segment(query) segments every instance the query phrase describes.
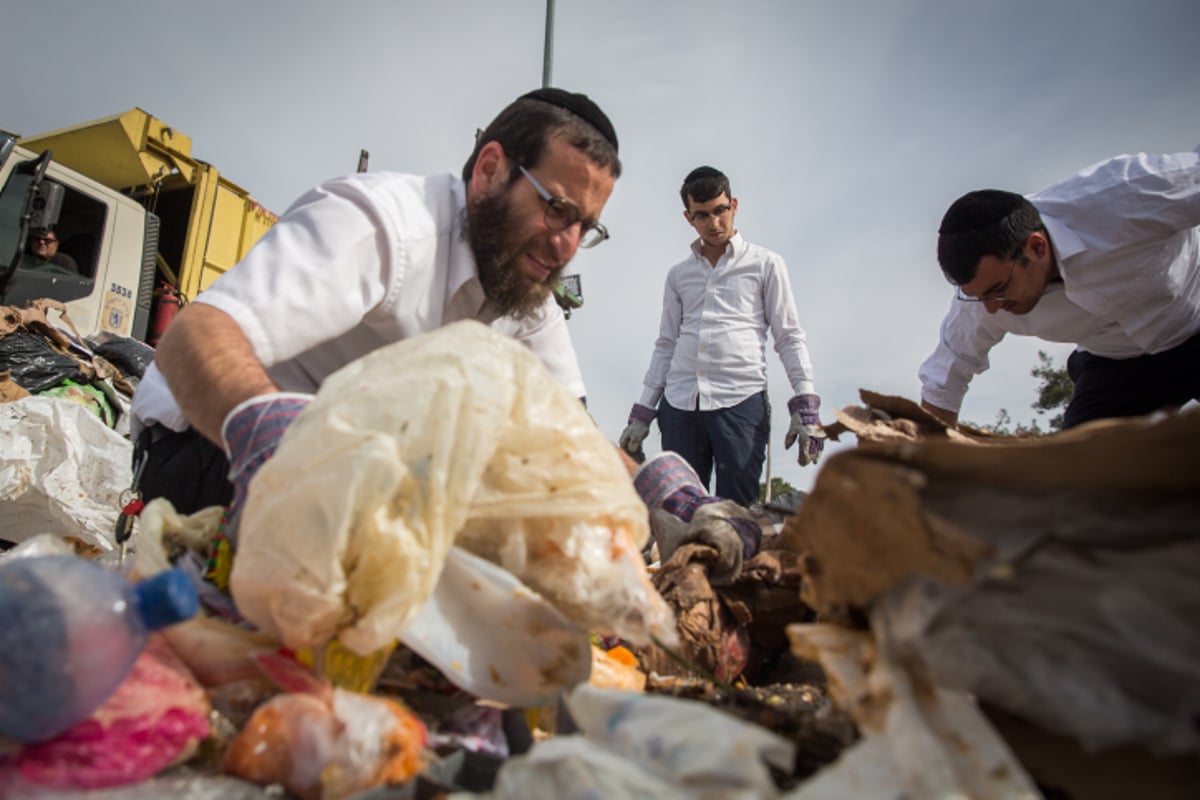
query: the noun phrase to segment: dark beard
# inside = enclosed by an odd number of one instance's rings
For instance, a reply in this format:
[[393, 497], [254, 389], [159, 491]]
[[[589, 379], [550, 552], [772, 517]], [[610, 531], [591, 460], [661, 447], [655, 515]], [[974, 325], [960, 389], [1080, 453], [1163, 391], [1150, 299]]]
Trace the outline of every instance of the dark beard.
[[527, 319], [536, 315], [558, 282], [564, 267], [558, 267], [542, 282], [532, 282], [520, 273], [518, 266], [519, 253], [514, 252], [517, 246], [508, 233], [515, 228], [511, 219], [511, 206], [507, 191], [495, 195], [478, 197], [469, 207], [464, 226], [465, 236], [470, 246], [476, 262], [478, 274], [485, 296], [503, 315], [518, 319]]

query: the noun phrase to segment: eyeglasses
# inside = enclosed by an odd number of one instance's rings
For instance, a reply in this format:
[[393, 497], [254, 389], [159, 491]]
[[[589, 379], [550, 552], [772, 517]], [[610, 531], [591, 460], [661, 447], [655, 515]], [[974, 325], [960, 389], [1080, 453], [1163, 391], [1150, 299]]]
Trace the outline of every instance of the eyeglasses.
[[728, 204], [724, 204], [714, 208], [710, 211], [703, 211], [689, 212], [689, 219], [695, 223], [706, 223], [712, 218], [717, 217], [721, 217], [728, 213], [732, 210], [732, 206]]
[[1017, 261], [1013, 259], [1008, 276], [1004, 282], [981, 295], [977, 297], [970, 296], [963, 293], [961, 286], [955, 286], [955, 299], [964, 302], [1005, 302], [1009, 300], [1004, 295], [1014, 273]]
[[579, 208], [565, 198], [553, 196], [522, 166], [518, 165], [519, 171], [531, 184], [546, 204], [545, 215], [545, 224], [553, 230], [566, 230], [577, 223], [581, 225], [579, 248], [592, 248], [610, 237], [605, 226], [599, 223], [590, 223], [581, 220]]
[[36, 236], [38, 237], [33, 237], [33, 241], [39, 243], [54, 243], [58, 241], [56, 238], [47, 236]]

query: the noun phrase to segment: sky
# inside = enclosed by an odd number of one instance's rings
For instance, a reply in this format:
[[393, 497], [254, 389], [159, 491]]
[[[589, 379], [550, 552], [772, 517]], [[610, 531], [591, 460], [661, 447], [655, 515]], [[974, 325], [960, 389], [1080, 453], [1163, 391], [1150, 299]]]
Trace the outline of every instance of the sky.
[[[1199, 5], [1195, 0], [825, 0], [669, 1], [555, 0], [550, 83], [592, 96], [610, 116], [618, 133], [624, 172], [602, 216], [613, 239], [578, 255], [567, 272], [580, 274], [585, 302], [569, 322], [588, 388], [589, 409], [603, 431], [615, 441], [640, 390], [658, 328], [665, 272], [685, 257], [694, 233], [682, 217], [678, 189], [684, 174], [704, 163], [730, 176], [741, 235], [784, 256], [809, 345], [824, 422], [833, 421], [833, 408], [861, 404], [859, 389], [919, 399], [918, 366], [932, 350], [952, 293], [935, 263], [936, 227], [947, 206], [965, 191], [989, 187], [1031, 193], [1115, 153], [1188, 151], [1200, 144]], [[0, 0], [0, 127], [27, 136], [140, 107], [193, 138], [193, 156], [211, 164], [277, 214], [323, 179], [356, 171], [360, 149], [368, 150], [370, 171], [459, 174], [475, 135], [507, 103], [543, 82], [547, 0], [210, 0], [206, 2], [107, 0]], [[1071, 347], [1010, 336], [992, 352], [991, 369], [975, 380], [962, 409], [963, 419], [987, 425], [1005, 408], [1016, 423], [1033, 421], [1038, 350], [1062, 364]], [[790, 387], [768, 343], [769, 390], [773, 411], [769, 474], [809, 490], [820, 466], [801, 468], [783, 447]], [[657, 427], [646, 442], [648, 454], [659, 451]], [[851, 435], [825, 452], [855, 445]]]

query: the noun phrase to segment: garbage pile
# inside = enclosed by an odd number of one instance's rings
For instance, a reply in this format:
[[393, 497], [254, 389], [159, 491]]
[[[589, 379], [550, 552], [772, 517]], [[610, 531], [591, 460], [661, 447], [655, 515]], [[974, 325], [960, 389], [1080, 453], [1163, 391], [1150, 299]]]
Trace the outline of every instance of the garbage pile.
[[80, 336], [62, 303], [51, 299], [38, 299], [24, 307], [0, 306], [0, 401], [6, 402], [32, 395], [65, 399], [85, 407], [107, 426], [127, 436], [129, 402], [136, 385], [153, 359], [153, 349], [135, 339], [106, 335], [90, 340]]
[[75, 329], [62, 303], [42, 298], [23, 308], [0, 306], [0, 504], [0, 542], [17, 545], [41, 530], [61, 530], [82, 548], [99, 551], [114, 549], [113, 532], [122, 504], [119, 496], [132, 483], [128, 412], [133, 390], [153, 359], [153, 349], [133, 339], [111, 336], [85, 340]]
[[[947, 429], [910, 401], [863, 392], [864, 408], [837, 409], [830, 435], [856, 434], [860, 446], [829, 456], [811, 492], [791, 508], [759, 509], [763, 544], [733, 581], [709, 582], [712, 548], [688, 543], [657, 563], [646, 508], [632, 488], [629, 464], [528, 351], [478, 325], [463, 324], [386, 348], [332, 375], [254, 480], [235, 543], [226, 539], [220, 507], [185, 516], [158, 499], [141, 513], [127, 558], [100, 546], [85, 555], [131, 584], [182, 571], [197, 594], [194, 616], [149, 632], [117, 690], [84, 718], [44, 740], [0, 742], [0, 795], [12, 798], [257, 797], [342, 798], [552, 798], [584, 795], [682, 798], [1021, 797], [1193, 796], [1200, 774], [1197, 613], [1200, 609], [1200, 413], [1092, 425], [1069, 433], [1021, 441]], [[0, 564], [72, 553], [84, 524], [63, 515], [38, 518]]]

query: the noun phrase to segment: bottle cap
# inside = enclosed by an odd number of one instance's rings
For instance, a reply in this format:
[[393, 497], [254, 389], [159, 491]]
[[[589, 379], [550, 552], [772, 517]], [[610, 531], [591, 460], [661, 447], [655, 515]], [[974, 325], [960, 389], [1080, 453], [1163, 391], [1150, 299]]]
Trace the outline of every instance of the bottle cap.
[[138, 583], [135, 588], [140, 614], [147, 629], [156, 630], [193, 617], [198, 609], [198, 595], [192, 580], [184, 571], [177, 569], [168, 569]]

